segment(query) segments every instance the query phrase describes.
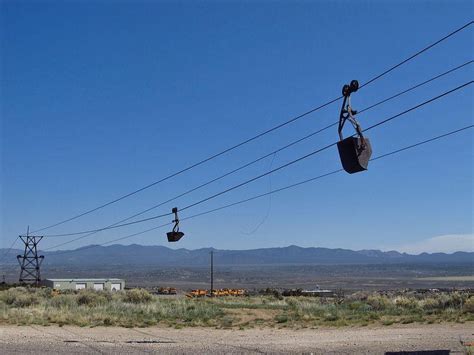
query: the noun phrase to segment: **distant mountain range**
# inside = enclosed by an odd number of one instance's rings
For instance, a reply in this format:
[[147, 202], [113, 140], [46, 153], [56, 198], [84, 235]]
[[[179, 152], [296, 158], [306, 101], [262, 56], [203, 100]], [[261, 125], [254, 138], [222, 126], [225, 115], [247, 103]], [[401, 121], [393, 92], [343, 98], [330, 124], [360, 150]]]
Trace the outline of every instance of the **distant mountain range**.
[[[324, 265], [359, 264], [408, 263], [474, 263], [474, 252], [456, 252], [451, 254], [439, 253], [412, 255], [395, 251], [365, 250], [354, 251], [346, 249], [311, 248], [305, 248], [292, 245], [287, 247], [254, 249], [250, 250], [219, 250], [207, 248], [193, 250], [183, 249], [172, 249], [162, 246], [145, 246], [134, 244], [131, 245], [88, 246], [69, 251], [40, 252], [45, 255], [44, 266], [74, 266], [127, 265], [206, 266], [209, 262], [209, 254], [211, 250], [215, 250], [214, 261], [220, 265], [238, 266], [249, 265], [326, 264]], [[8, 252], [8, 256], [4, 258], [3, 263], [17, 263], [15, 255], [22, 254], [22, 250], [14, 249]], [[6, 253], [8, 249], [0, 249], [0, 255]]]

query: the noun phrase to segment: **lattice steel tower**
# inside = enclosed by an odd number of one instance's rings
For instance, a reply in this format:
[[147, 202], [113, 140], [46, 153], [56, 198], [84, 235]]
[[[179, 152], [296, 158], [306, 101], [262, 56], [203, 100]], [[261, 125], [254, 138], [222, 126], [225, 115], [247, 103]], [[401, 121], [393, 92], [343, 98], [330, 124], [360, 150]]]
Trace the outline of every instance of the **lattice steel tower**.
[[25, 245], [24, 254], [22, 255], [18, 255], [17, 259], [21, 267], [21, 271], [19, 281], [21, 283], [33, 283], [38, 285], [41, 280], [40, 269], [41, 264], [44, 259], [44, 256], [38, 256], [37, 250], [37, 246], [43, 237], [44, 236], [31, 236], [28, 235], [24, 236], [19, 236]]

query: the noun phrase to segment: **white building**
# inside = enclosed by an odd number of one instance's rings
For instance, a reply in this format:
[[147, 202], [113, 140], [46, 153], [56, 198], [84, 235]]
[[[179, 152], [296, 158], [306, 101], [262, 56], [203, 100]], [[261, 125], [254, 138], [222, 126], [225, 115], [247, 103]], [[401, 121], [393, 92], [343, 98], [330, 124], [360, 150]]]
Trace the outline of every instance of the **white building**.
[[42, 285], [58, 290], [74, 290], [89, 289], [98, 290], [119, 291], [124, 289], [125, 285], [125, 281], [122, 279], [117, 279], [113, 278], [109, 279], [88, 279], [82, 278], [80, 279], [46, 279], [41, 281]]

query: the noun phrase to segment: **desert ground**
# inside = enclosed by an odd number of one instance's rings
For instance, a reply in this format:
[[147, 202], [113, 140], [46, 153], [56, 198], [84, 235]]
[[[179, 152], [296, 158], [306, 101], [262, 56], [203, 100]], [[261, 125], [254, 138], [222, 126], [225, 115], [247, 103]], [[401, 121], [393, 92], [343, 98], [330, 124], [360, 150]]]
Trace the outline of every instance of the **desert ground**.
[[[317, 285], [323, 288], [336, 289], [343, 289], [348, 291], [361, 290], [393, 290], [407, 288], [474, 288], [473, 263], [468, 263], [461, 264], [439, 265], [435, 264], [371, 265], [289, 265], [227, 266], [215, 265], [214, 276], [214, 286], [219, 287], [257, 289], [270, 287], [279, 288], [296, 288], [313, 289]], [[205, 267], [170, 267], [154, 266], [146, 267], [140, 266], [126, 267], [118, 265], [109, 266], [105, 265], [93, 269], [85, 267], [44, 267], [44, 273], [48, 278], [79, 277], [88, 278], [92, 276], [102, 278], [116, 277], [125, 279], [129, 287], [149, 287], [170, 286], [183, 290], [209, 287], [209, 269]], [[15, 282], [19, 279], [16, 271], [6, 275], [8, 281]]]
[[166, 327], [134, 328], [103, 327], [87, 328], [68, 326], [21, 326], [1, 325], [0, 330], [1, 354], [51, 354], [60, 353], [79, 354], [86, 353], [97, 354], [192, 353], [201, 353], [212, 354], [223, 353], [248, 354], [275, 353], [352, 354], [356, 353], [373, 354], [382, 354], [389, 351], [449, 350], [453, 353], [469, 353], [469, 343], [474, 341], [474, 322], [462, 324], [447, 324], [401, 325], [386, 327], [358, 327], [299, 329], [272, 329], [266, 328], [241, 330], [227, 329], [189, 328], [177, 329]]

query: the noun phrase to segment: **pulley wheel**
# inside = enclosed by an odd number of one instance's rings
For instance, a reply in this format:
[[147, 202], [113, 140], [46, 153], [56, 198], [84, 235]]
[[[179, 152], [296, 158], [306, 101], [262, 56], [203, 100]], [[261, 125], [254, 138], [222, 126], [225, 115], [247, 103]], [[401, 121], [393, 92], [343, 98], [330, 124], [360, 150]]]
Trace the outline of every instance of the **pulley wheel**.
[[357, 80], [352, 80], [350, 84], [350, 88], [351, 92], [356, 92], [358, 90], [359, 86], [359, 84]]
[[345, 98], [346, 97], [350, 95], [350, 86], [346, 84], [346, 85], [343, 86], [342, 90], [342, 94]]

